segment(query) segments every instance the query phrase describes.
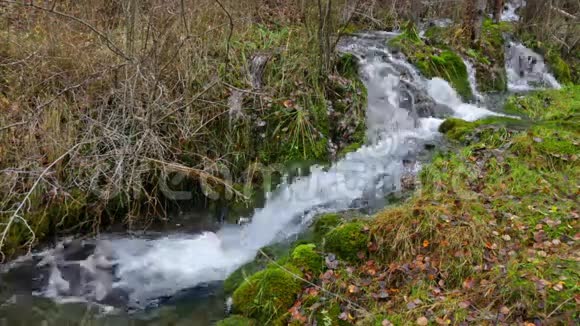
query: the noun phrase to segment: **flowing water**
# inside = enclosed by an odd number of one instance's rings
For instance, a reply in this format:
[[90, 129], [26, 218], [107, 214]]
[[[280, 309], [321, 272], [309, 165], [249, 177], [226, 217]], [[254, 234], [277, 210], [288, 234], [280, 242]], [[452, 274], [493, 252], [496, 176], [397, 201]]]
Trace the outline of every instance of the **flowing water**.
[[[132, 235], [106, 235], [98, 239], [65, 241], [53, 248], [16, 261], [5, 267], [1, 277], [4, 286], [11, 285], [0, 297], [4, 302], [0, 307], [0, 323], [17, 324], [66, 324], [68, 320], [85, 319], [106, 324], [144, 323], [148, 324], [173, 322], [191, 325], [208, 325], [224, 316], [224, 298], [219, 283], [241, 265], [253, 259], [260, 248], [298, 233], [306, 227], [314, 215], [323, 212], [334, 212], [362, 206], [370, 199], [383, 197], [401, 189], [401, 175], [409, 171], [404, 162], [415, 161], [426, 145], [436, 142], [440, 136], [437, 129], [445, 117], [453, 116], [468, 120], [499, 114], [485, 108], [463, 102], [447, 82], [438, 78], [427, 80], [399, 53], [393, 53], [384, 46], [386, 39], [396, 34], [382, 32], [362, 34], [343, 40], [339, 45], [340, 51], [354, 54], [359, 60], [361, 78], [368, 90], [367, 122], [369, 143], [328, 168], [312, 167], [310, 175], [281, 185], [270, 195], [262, 208], [256, 209], [247, 225], [226, 225], [215, 232]], [[528, 81], [528, 75], [517, 75], [509, 82], [515, 86]], [[474, 92], [478, 88], [473, 77]], [[32, 308], [32, 313], [22, 315]]]
[[549, 68], [545, 62], [542, 56], [520, 43], [510, 41], [507, 43], [506, 54], [506, 70], [508, 78], [508, 89], [513, 92], [523, 92], [541, 88], [561, 88], [561, 86], [553, 75], [549, 72]]
[[473, 94], [477, 103], [482, 103], [484, 99], [484, 96], [478, 90], [476, 75], [476, 70], [472, 63], [467, 59], [463, 59], [465, 65], [467, 69], [468, 74], [468, 78], [472, 91]]
[[526, 5], [526, 0], [510, 0], [506, 3], [501, 19], [502, 21], [511, 22], [515, 22], [519, 20], [520, 18], [518, 11]]

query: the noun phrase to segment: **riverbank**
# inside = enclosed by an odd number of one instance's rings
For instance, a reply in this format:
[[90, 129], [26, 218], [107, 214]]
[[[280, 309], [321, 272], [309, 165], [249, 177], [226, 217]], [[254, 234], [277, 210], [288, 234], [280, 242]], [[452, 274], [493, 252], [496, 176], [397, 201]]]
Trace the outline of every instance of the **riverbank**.
[[[168, 214], [186, 207], [219, 208], [224, 211], [251, 205], [253, 193], [244, 188], [268, 188], [266, 176], [292, 174], [294, 162], [327, 163], [364, 142], [366, 92], [356, 75], [356, 63], [342, 59], [331, 50], [323, 59], [318, 46], [324, 39], [336, 43], [334, 31], [346, 24], [334, 20], [341, 7], [333, 8], [328, 27], [334, 29], [321, 35], [311, 27], [318, 19], [312, 6], [302, 7], [292, 4], [226, 1], [223, 8], [212, 0], [181, 8], [178, 3], [158, 1], [137, 6], [137, 2], [93, 3], [57, 3], [54, 8], [14, 3], [0, 4], [0, 222], [6, 227], [0, 238], [0, 251], [6, 259], [24, 253], [44, 241], [72, 234], [99, 234], [112, 225], [122, 225], [129, 230], [142, 230], [155, 223], [166, 223]], [[232, 24], [212, 26], [214, 21], [225, 21]], [[219, 212], [215, 223], [228, 217]]]
[[[497, 118], [470, 123], [459, 120], [448, 120], [440, 128], [454, 145], [421, 171], [421, 187], [413, 197], [395, 207], [388, 208], [370, 219], [344, 221], [339, 215], [320, 217], [314, 224], [315, 242], [298, 245], [290, 255], [271, 262], [263, 271], [249, 276], [233, 293], [234, 311], [251, 319], [232, 317], [220, 325], [246, 325], [266, 323], [336, 325], [391, 325], [532, 324], [536, 325], [573, 324], [578, 320], [579, 289], [578, 184], [580, 177], [578, 133], [578, 111], [580, 107], [580, 87], [573, 86], [560, 90], [540, 91], [510, 98], [505, 110], [521, 116], [521, 120]], [[286, 286], [276, 288], [277, 282]]]

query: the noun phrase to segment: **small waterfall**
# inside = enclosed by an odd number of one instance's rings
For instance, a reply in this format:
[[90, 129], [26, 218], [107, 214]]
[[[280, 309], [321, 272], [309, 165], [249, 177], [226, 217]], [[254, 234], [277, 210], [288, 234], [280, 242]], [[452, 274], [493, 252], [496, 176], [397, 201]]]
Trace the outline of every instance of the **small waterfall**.
[[519, 20], [520, 18], [519, 13], [518, 15], [518, 10], [526, 5], [526, 0], [509, 0], [506, 4], [503, 12], [501, 18], [502, 21], [511, 22], [515, 22]]
[[548, 67], [542, 56], [520, 43], [512, 42], [508, 42], [506, 50], [506, 69], [508, 80], [508, 90], [515, 92], [520, 92], [543, 88], [554, 88], [559, 89], [561, 86], [553, 75], [549, 72]]
[[468, 72], [468, 79], [473, 93], [477, 102], [477, 103], [481, 103], [484, 99], [484, 97], [478, 90], [476, 75], [476, 70], [472, 63], [467, 59], [464, 58], [463, 60]]
[[[73, 298], [109, 304], [121, 301], [130, 306], [141, 308], [162, 297], [172, 296], [180, 291], [224, 279], [239, 266], [253, 259], [259, 248], [285, 238], [302, 230], [316, 213], [341, 211], [350, 208], [359, 200], [370, 197], [382, 197], [401, 188], [400, 178], [405, 169], [403, 161], [417, 154], [427, 143], [438, 137], [437, 129], [445, 116], [455, 116], [469, 121], [495, 114], [487, 109], [464, 103], [450, 85], [442, 79], [425, 79], [399, 54], [393, 54], [384, 45], [390, 34], [374, 34], [370, 33], [343, 40], [339, 47], [341, 51], [352, 53], [360, 59], [360, 76], [368, 89], [367, 119], [369, 144], [350, 154], [327, 169], [316, 167], [312, 169], [310, 176], [297, 179], [290, 184], [284, 184], [271, 194], [264, 207], [256, 210], [249, 223], [243, 226], [226, 226], [217, 232], [208, 232], [201, 234], [177, 234], [153, 238], [110, 237], [80, 244], [61, 244], [56, 248], [36, 255], [32, 267], [49, 275], [40, 281], [38, 294], [62, 300]], [[71, 246], [84, 254], [75, 256], [74, 261], [65, 259]]]

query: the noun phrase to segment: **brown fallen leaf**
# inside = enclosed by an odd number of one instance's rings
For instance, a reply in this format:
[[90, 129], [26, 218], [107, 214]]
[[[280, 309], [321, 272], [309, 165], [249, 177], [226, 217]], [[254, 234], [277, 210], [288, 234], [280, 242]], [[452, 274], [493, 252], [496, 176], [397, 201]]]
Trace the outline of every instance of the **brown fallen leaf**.
[[465, 309], [469, 307], [470, 307], [471, 303], [472, 302], [466, 301], [462, 301], [464, 302], [460, 302], [458, 305], [460, 308]]
[[426, 317], [422, 316], [423, 317], [419, 317], [416, 322], [418, 324], [416, 325], [423, 326], [427, 326], [429, 324], [429, 320]]
[[559, 292], [563, 290], [564, 288], [564, 284], [563, 282], [559, 282], [557, 283], [551, 288], [555, 291]]
[[356, 286], [351, 284], [351, 285], [348, 286], [348, 292], [352, 294], [358, 293], [359, 292], [359, 288]]
[[510, 313], [510, 309], [508, 307], [504, 306], [503, 305], [500, 309], [500, 312], [505, 315], [508, 315]]
[[474, 284], [475, 284], [475, 280], [473, 278], [469, 277], [470, 278], [465, 279], [463, 283], [463, 288], [465, 289], [469, 289], [473, 288]]

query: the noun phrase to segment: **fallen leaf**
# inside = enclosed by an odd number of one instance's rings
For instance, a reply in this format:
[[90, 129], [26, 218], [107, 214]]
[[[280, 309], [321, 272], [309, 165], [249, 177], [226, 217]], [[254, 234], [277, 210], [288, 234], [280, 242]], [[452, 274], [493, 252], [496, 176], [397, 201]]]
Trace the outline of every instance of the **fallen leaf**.
[[348, 292], [352, 294], [357, 293], [359, 292], [359, 288], [357, 286], [353, 285], [349, 285], [348, 288]]
[[474, 287], [475, 282], [473, 278], [468, 278], [464, 280], [463, 284], [463, 288], [466, 289], [470, 289]]
[[387, 291], [383, 290], [380, 291], [380, 292], [376, 294], [372, 294], [372, 297], [377, 300], [384, 300], [389, 299], [389, 295]]
[[462, 301], [464, 302], [460, 302], [458, 305], [460, 308], [465, 309], [469, 307], [470, 307], [471, 303], [472, 302], [466, 301]]
[[436, 318], [435, 320], [438, 325], [449, 325], [451, 324], [451, 320], [450, 319], [446, 319], [437, 317]]
[[564, 288], [564, 284], [563, 282], [559, 282], [555, 284], [552, 288], [554, 290], [558, 292], [562, 291]]
[[427, 326], [429, 322], [427, 318], [423, 316], [424, 317], [419, 317], [416, 322], [417, 322], [417, 325], [422, 326]]
[[500, 308], [500, 312], [505, 315], [508, 315], [510, 312], [509, 308], [505, 306], [503, 306]]
[[430, 244], [428, 240], [424, 240], [423, 243], [423, 247], [425, 248], [429, 247]]

